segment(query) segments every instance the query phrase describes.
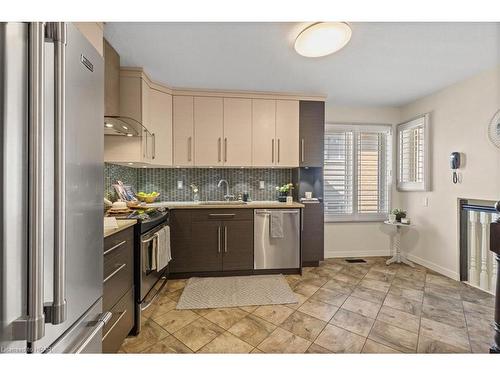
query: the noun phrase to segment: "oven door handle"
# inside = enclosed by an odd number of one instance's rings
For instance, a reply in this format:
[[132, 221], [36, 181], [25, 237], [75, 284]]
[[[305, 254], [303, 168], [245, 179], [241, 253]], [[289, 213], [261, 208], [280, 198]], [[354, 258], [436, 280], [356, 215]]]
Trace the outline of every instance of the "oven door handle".
[[152, 241], [158, 237], [158, 233], [155, 233], [153, 236], [146, 240], [141, 240], [141, 243], [144, 244], [148, 243]]

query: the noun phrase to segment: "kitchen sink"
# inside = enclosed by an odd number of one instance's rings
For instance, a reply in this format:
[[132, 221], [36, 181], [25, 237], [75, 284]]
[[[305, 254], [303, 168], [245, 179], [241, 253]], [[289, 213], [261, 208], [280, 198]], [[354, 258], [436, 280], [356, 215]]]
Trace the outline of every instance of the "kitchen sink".
[[240, 205], [245, 204], [248, 202], [238, 201], [201, 201], [197, 204], [204, 205]]

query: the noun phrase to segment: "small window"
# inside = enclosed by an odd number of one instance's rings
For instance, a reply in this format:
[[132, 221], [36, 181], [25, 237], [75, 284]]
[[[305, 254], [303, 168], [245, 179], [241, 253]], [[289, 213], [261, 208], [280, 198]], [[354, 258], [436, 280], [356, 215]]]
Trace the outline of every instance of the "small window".
[[428, 191], [430, 188], [430, 183], [429, 136], [429, 114], [425, 114], [407, 122], [398, 125], [397, 130], [398, 147], [397, 162], [397, 188], [401, 191]]
[[363, 221], [382, 220], [386, 218], [390, 207], [391, 173], [391, 149], [391, 127], [383, 125], [355, 125], [327, 124], [325, 138], [324, 194], [325, 221]]

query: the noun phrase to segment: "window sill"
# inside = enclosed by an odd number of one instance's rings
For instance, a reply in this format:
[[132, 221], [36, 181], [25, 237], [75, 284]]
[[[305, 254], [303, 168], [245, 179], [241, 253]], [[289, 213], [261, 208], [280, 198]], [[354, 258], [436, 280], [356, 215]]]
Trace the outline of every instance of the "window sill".
[[364, 218], [342, 217], [329, 217], [325, 216], [324, 222], [327, 223], [374, 223], [379, 222], [381, 223], [387, 220], [387, 215], [382, 216]]

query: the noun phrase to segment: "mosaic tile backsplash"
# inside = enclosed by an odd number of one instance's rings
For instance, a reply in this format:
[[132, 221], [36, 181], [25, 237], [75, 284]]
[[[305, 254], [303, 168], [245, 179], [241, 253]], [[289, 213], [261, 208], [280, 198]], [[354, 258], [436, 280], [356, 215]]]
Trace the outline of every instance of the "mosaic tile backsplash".
[[[131, 185], [137, 191], [149, 192], [156, 191], [161, 194], [159, 200], [166, 201], [193, 201], [193, 194], [189, 184], [196, 184], [199, 190], [200, 200], [222, 200], [225, 193], [225, 185], [218, 189], [217, 184], [222, 178], [228, 181], [230, 193], [237, 198], [240, 193], [248, 192], [251, 200], [275, 200], [277, 196], [275, 187], [290, 182], [292, 177], [291, 169], [224, 169], [212, 168], [208, 169], [192, 168], [132, 168], [113, 164], [105, 163], [105, 193], [108, 198], [114, 198], [114, 191], [111, 185], [117, 180], [121, 180], [126, 184]], [[183, 189], [177, 189], [177, 181], [182, 181]], [[259, 189], [259, 181], [264, 181], [265, 189]]]

